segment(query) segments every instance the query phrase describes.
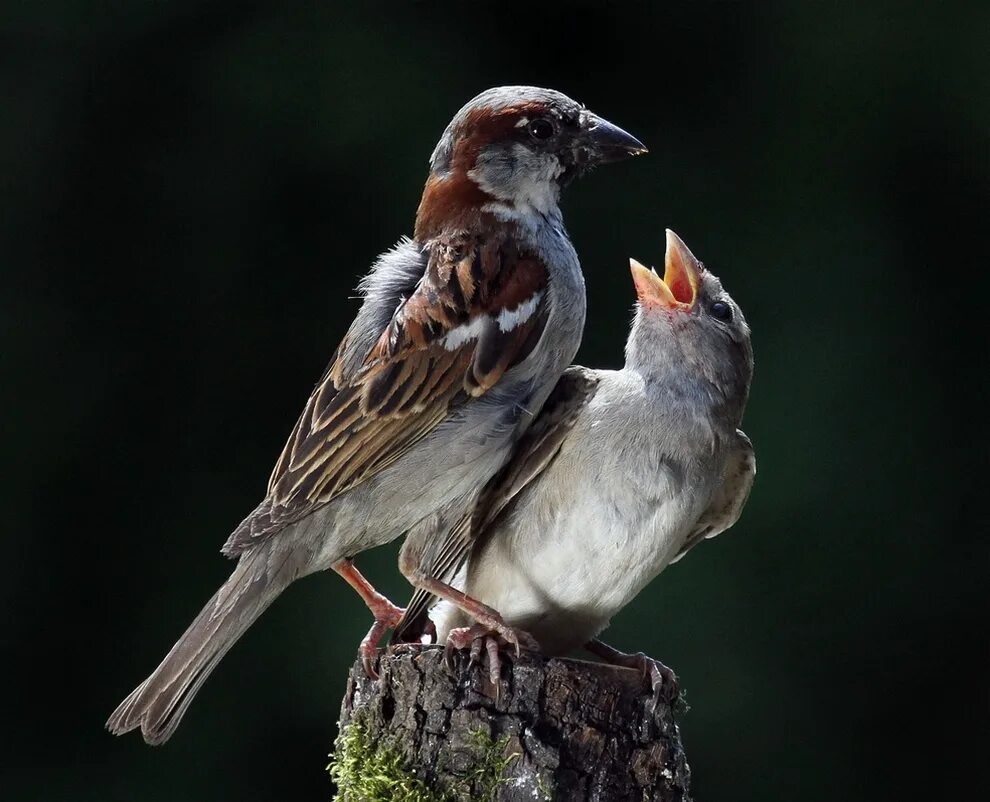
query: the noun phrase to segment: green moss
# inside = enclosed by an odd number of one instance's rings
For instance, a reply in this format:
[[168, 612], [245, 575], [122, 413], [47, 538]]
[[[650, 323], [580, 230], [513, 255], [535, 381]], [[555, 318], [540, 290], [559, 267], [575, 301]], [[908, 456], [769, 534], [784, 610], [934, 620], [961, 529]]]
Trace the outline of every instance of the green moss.
[[478, 751], [478, 761], [473, 771], [465, 778], [465, 782], [475, 788], [480, 799], [495, 799], [498, 788], [509, 780], [504, 777], [506, 768], [521, 754], [515, 752], [506, 754], [510, 738], [505, 736], [497, 740], [493, 739], [490, 734], [482, 730], [474, 730], [470, 734]]
[[445, 792], [431, 787], [407, 768], [400, 753], [386, 743], [376, 742], [360, 722], [354, 722], [342, 731], [336, 740], [334, 752], [328, 770], [338, 790], [336, 802], [452, 802], [459, 798], [494, 800], [499, 787], [510, 780], [504, 776], [509, 764], [521, 755], [516, 752], [508, 753], [509, 736], [495, 740], [486, 732], [479, 730], [470, 732], [475, 760], [470, 771], [454, 780], [454, 792]]
[[334, 753], [328, 770], [338, 789], [337, 802], [450, 802], [452, 797], [435, 791], [405, 768], [400, 754], [385, 744], [375, 744], [360, 723], [353, 723], [341, 732], [336, 741]]

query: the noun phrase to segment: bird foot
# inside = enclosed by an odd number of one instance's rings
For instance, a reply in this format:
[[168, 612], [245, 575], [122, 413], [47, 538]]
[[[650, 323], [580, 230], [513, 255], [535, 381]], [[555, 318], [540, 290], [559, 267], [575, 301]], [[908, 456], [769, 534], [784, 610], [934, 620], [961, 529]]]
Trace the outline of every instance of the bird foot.
[[475, 637], [486, 633], [496, 635], [514, 648], [516, 658], [520, 655], [521, 648], [525, 648], [530, 651], [539, 651], [540, 647], [535, 638], [525, 630], [513, 628], [507, 625], [501, 615], [489, 608], [485, 608], [471, 612], [476, 622], [475, 626], [463, 628], [476, 633]]
[[[522, 648], [532, 651], [539, 651], [539, 645], [533, 636], [523, 630], [510, 628], [502, 620], [483, 623], [480, 622], [468, 627], [457, 628], [450, 630], [445, 647], [445, 660], [450, 668], [454, 668], [454, 653], [469, 648], [469, 665], [482, 664], [484, 653], [488, 666], [488, 678], [498, 693], [501, 676], [501, 651], [513, 649], [517, 658]], [[488, 626], [493, 622], [497, 626]]]
[[671, 705], [678, 697], [679, 689], [679, 682], [673, 670], [661, 662], [642, 653], [628, 654], [619, 652], [608, 661], [614, 664], [637, 669], [643, 674], [644, 679], [649, 681], [653, 696], [651, 704], [654, 711], [662, 700]]
[[395, 627], [401, 619], [404, 613], [404, 609], [396, 606], [383, 597], [380, 603], [376, 603], [373, 611], [375, 618], [374, 623], [367, 634], [361, 642], [359, 652], [364, 670], [370, 678], [377, 680], [379, 676], [376, 667], [379, 658], [378, 649], [379, 644], [387, 631]]

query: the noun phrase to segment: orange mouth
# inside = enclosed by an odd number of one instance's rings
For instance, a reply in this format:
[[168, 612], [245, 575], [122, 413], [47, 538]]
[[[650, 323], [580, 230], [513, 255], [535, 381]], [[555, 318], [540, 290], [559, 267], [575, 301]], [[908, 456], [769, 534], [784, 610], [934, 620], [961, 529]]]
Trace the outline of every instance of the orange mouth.
[[696, 302], [698, 288], [700, 284], [701, 266], [684, 242], [671, 230], [666, 229], [665, 273], [662, 279], [655, 270], [646, 267], [634, 259], [630, 259], [630, 266], [639, 301], [642, 305], [658, 305], [666, 308], [687, 311], [691, 310]]

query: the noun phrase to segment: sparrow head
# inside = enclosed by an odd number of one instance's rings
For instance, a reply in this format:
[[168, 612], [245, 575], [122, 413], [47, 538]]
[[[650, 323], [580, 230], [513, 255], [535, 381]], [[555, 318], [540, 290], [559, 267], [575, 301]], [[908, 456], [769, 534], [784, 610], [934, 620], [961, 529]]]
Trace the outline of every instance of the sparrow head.
[[511, 218], [556, 211], [561, 187], [594, 166], [647, 152], [640, 141], [558, 91], [526, 86], [507, 86], [487, 90], [470, 101], [454, 116], [433, 152], [430, 162], [431, 171], [417, 217], [417, 239], [440, 227], [461, 224], [459, 217], [482, 209]]
[[700, 263], [677, 234], [668, 229], [666, 233], [665, 269], [662, 279], [657, 272], [630, 258], [630, 265], [638, 299], [635, 317], [626, 348], [626, 366], [651, 379], [692, 382], [718, 404], [726, 404], [741, 416], [747, 397], [753, 369], [753, 356], [749, 328], [740, 308], [722, 286], [720, 280]]

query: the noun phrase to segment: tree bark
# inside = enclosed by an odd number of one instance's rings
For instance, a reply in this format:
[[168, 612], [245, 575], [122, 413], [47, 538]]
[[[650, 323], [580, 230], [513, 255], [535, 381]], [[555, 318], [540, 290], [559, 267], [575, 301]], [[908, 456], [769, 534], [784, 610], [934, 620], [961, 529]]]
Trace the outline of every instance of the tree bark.
[[[690, 773], [671, 706], [662, 701], [652, 710], [652, 695], [639, 671], [568, 659], [548, 658], [525, 652], [505, 667], [498, 691], [489, 681], [486, 670], [468, 664], [466, 655], [457, 654], [453, 668], [446, 665], [439, 647], [401, 647], [382, 656], [378, 681], [366, 676], [359, 661], [351, 669], [341, 710], [341, 744], [350, 726], [358, 724], [367, 749], [384, 749], [415, 779], [441, 800], [564, 800], [608, 802], [627, 800], [688, 801]], [[360, 791], [340, 794], [346, 802], [362, 798]]]

